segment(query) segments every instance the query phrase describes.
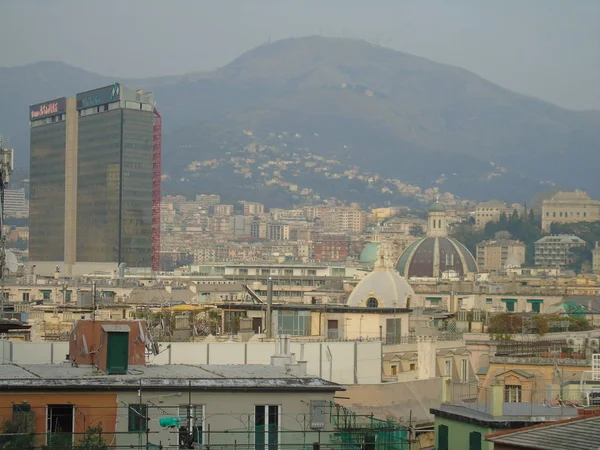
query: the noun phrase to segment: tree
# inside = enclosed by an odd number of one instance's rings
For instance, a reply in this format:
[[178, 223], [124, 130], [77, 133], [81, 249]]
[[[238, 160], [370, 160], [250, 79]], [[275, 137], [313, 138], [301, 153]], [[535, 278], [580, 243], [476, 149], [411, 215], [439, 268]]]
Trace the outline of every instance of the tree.
[[528, 217], [530, 222], [535, 222], [535, 215], [533, 209], [530, 209], [529, 212], [529, 217]]
[[106, 442], [102, 436], [102, 427], [101, 423], [94, 427], [88, 427], [83, 438], [76, 446], [73, 450], [107, 450], [108, 448]]
[[33, 417], [31, 413], [24, 412], [13, 414], [12, 420], [5, 420], [0, 426], [0, 449], [5, 450], [26, 450], [34, 448], [34, 441], [35, 437], [33, 433]]
[[420, 237], [424, 236], [425, 232], [424, 234], [423, 227], [419, 224], [412, 224], [410, 228], [410, 235], [416, 237]]

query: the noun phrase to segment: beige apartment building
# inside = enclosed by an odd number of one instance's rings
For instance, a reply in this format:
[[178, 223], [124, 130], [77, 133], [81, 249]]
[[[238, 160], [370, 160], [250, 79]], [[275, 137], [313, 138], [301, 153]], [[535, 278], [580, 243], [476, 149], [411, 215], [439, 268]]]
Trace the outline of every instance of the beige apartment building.
[[556, 235], [546, 236], [535, 242], [535, 265], [545, 267], [564, 267], [574, 262], [574, 257], [570, 251], [573, 247], [584, 247], [587, 243], [576, 235]]
[[359, 209], [344, 207], [336, 207], [327, 213], [324, 219], [325, 228], [329, 231], [334, 232], [347, 232], [360, 233], [365, 230], [367, 222], [367, 216], [365, 212]]
[[498, 222], [502, 214], [511, 215], [514, 209], [512, 206], [509, 206], [504, 202], [496, 200], [492, 200], [487, 202], [479, 203], [476, 208], [475, 217], [476, 228], [482, 229], [490, 222]]
[[233, 205], [219, 204], [214, 206], [214, 215], [218, 217], [228, 216], [232, 216], [233, 214]]
[[243, 204], [244, 211], [244, 215], [257, 215], [264, 214], [265, 212], [265, 207], [263, 204], [252, 202], [239, 202]]
[[552, 223], [572, 223], [586, 221], [596, 221], [600, 220], [600, 201], [594, 200], [589, 197], [586, 192], [575, 190], [577, 191], [567, 192], [560, 191], [552, 197], [543, 201], [542, 208], [542, 231], [549, 231]]
[[478, 244], [476, 253], [477, 257], [477, 261], [479, 268], [488, 271], [500, 270], [509, 267], [519, 267], [525, 263], [526, 246], [523, 242], [515, 240], [505, 239], [496, 239], [484, 241]]

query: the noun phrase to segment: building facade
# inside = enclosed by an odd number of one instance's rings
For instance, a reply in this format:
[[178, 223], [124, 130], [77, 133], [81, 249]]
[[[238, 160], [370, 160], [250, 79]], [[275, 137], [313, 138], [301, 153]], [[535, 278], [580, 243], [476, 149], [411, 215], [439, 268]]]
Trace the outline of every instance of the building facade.
[[476, 208], [475, 215], [475, 222], [476, 228], [481, 229], [485, 228], [485, 225], [490, 222], [498, 222], [502, 214], [506, 214], [508, 217], [514, 209], [501, 201], [495, 200], [479, 203]]
[[549, 199], [544, 200], [542, 206], [542, 231], [550, 231], [550, 227], [552, 223], [570, 223], [600, 220], [600, 201], [591, 199], [585, 192], [577, 190], [570, 192], [559, 192]]
[[23, 218], [28, 217], [28, 206], [27, 201], [25, 196], [25, 192], [23, 188], [15, 190], [7, 189], [4, 193], [4, 213], [5, 217], [19, 218]]
[[564, 267], [570, 265], [575, 261], [575, 256], [570, 252], [573, 248], [586, 246], [585, 241], [578, 237], [573, 235], [553, 235], [544, 237], [535, 242], [535, 265], [546, 267]]
[[153, 192], [153, 159], [155, 148], [155, 125], [154, 94], [138, 91], [116, 84], [78, 94], [75, 98], [63, 98], [30, 107], [31, 150], [30, 171], [30, 263], [36, 265], [37, 273], [50, 273], [57, 269], [68, 274], [75, 274], [100, 268], [113, 268], [122, 262], [131, 267], [151, 267], [152, 260]]
[[525, 263], [526, 247], [524, 243], [519, 241], [506, 239], [493, 240], [483, 241], [477, 245], [477, 262], [480, 269], [493, 271], [503, 269], [507, 267], [519, 267]]

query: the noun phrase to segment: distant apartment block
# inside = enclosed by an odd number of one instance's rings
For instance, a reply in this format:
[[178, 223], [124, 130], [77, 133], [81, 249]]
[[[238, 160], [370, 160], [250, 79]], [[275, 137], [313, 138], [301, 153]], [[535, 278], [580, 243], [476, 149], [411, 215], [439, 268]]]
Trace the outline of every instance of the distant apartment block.
[[476, 208], [475, 219], [476, 228], [481, 229], [485, 228], [486, 224], [490, 222], [498, 222], [503, 213], [508, 216], [513, 213], [514, 208], [501, 201], [495, 200], [479, 203]]
[[289, 225], [285, 224], [275, 223], [268, 223], [266, 229], [266, 233], [267, 239], [272, 240], [290, 240], [290, 229]]
[[573, 263], [575, 259], [570, 250], [576, 247], [585, 247], [585, 241], [578, 237], [573, 235], [554, 235], [550, 236], [546, 236], [535, 242], [535, 265], [543, 267], [564, 267]]
[[214, 206], [214, 215], [220, 217], [228, 216], [232, 216], [233, 214], [233, 205], [229, 205], [219, 204]]
[[344, 234], [323, 233], [314, 239], [313, 245], [314, 249], [314, 258], [316, 262], [327, 261], [345, 261], [349, 255], [350, 249], [350, 237]]
[[196, 203], [201, 207], [205, 209], [207, 209], [220, 203], [220, 195], [216, 194], [201, 194], [196, 196]]
[[333, 208], [324, 216], [324, 225], [326, 229], [332, 232], [341, 233], [347, 232], [354, 233], [360, 233], [365, 230], [367, 222], [367, 217], [365, 212], [359, 209], [343, 207], [345, 208]]
[[4, 191], [4, 213], [5, 217], [18, 218], [23, 218], [28, 217], [28, 203], [25, 197], [25, 193], [24, 189], [12, 190], [9, 189]]
[[257, 215], [264, 214], [265, 212], [265, 207], [263, 204], [251, 202], [239, 202], [243, 205], [244, 211], [244, 215]]
[[550, 231], [550, 227], [552, 223], [570, 223], [588, 221], [596, 221], [600, 220], [600, 201], [591, 199], [585, 192], [577, 190], [570, 192], [559, 192], [549, 199], [544, 200], [542, 206], [542, 231]]
[[484, 241], [477, 245], [477, 261], [479, 268], [488, 271], [494, 271], [504, 269], [508, 267], [519, 267], [525, 263], [526, 247], [524, 243], [520, 241], [507, 239], [492, 240]]

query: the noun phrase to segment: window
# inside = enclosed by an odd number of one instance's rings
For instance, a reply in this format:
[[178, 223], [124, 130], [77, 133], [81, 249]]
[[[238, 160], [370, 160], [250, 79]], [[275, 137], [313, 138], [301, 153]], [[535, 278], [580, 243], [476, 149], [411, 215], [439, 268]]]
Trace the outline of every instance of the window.
[[390, 319], [386, 319], [386, 341], [388, 344], [393, 343], [399, 343], [401, 338], [401, 319], [397, 318], [392, 318]]
[[73, 441], [73, 428], [74, 422], [73, 405], [67, 404], [55, 404], [51, 405], [47, 405], [47, 445], [51, 447], [62, 448], [63, 446], [70, 447]]
[[[204, 416], [204, 405], [180, 405], [178, 415], [180, 419], [180, 423], [179, 444], [180, 448], [189, 448], [189, 438], [193, 438], [193, 443], [202, 444], [203, 442]], [[193, 433], [188, 433], [188, 418], [189, 416], [189, 422]]]
[[504, 402], [509, 403], [517, 402], [521, 402], [522, 396], [522, 387], [519, 385], [505, 385], [504, 390]]
[[369, 308], [377, 308], [379, 304], [378, 300], [375, 298], [371, 297], [367, 300], [366, 305]]
[[279, 443], [279, 405], [255, 405], [255, 450], [277, 450]]
[[147, 406], [144, 404], [130, 404], [128, 410], [128, 432], [142, 432], [146, 431], [147, 425]]
[[438, 434], [438, 450], [449, 450], [448, 443], [449, 434], [449, 430], [447, 426], [445, 425], [440, 425], [439, 424], [437, 436]]
[[410, 363], [409, 367], [410, 368], [408, 369], [412, 371], [417, 370], [417, 366], [416, 363]]
[[22, 295], [22, 301], [28, 303], [30, 298], [30, 293], [28, 292], [23, 292]]
[[461, 381], [463, 382], [467, 382], [468, 380], [468, 360], [466, 359], [462, 359], [461, 362], [461, 375], [460, 373]]
[[397, 365], [392, 365], [391, 367], [391, 371], [392, 375], [396, 376], [398, 372], [397, 369]]
[[445, 376], [451, 377], [452, 375], [452, 360], [446, 360], [445, 363]]
[[45, 300], [49, 300], [51, 297], [51, 291], [49, 290], [43, 290], [42, 292], [44, 301]]

